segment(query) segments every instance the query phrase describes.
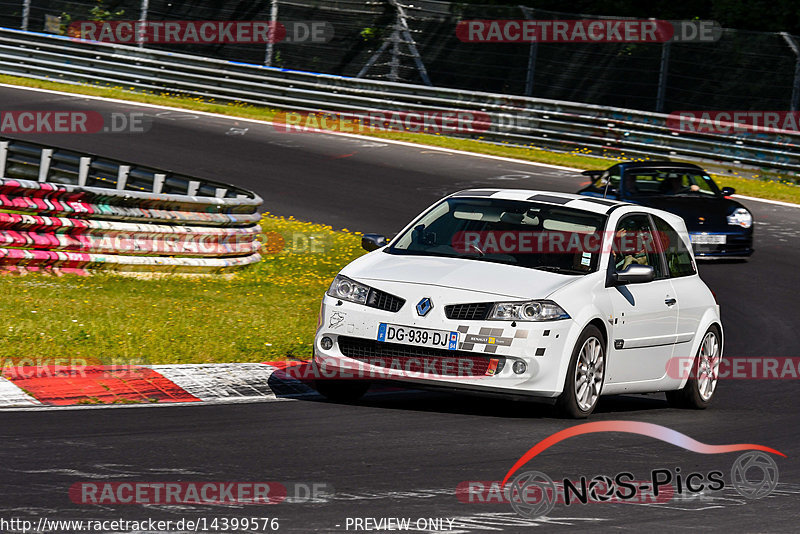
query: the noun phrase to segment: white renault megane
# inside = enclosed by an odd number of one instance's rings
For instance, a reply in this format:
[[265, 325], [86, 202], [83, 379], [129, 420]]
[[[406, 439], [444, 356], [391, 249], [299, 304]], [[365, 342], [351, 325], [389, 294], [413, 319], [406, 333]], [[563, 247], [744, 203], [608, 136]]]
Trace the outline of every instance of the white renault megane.
[[588, 417], [603, 394], [666, 392], [671, 405], [704, 409], [710, 402], [716, 387], [723, 343], [721, 319], [714, 296], [698, 275], [685, 224], [680, 217], [657, 209], [583, 196], [539, 191], [478, 189], [458, 192], [434, 204], [390, 241], [373, 233], [363, 236], [363, 247], [371, 251], [341, 269], [323, 299], [313, 353], [319, 391], [331, 399], [357, 399], [368, 389], [370, 380], [383, 379], [411, 387], [443, 387], [468, 392], [526, 396], [547, 400], [568, 417]]

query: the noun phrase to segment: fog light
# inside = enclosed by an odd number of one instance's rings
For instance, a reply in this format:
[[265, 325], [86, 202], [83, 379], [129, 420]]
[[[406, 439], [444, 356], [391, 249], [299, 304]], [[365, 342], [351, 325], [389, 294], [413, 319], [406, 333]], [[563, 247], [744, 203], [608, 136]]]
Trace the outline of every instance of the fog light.
[[325, 350], [329, 350], [332, 348], [333, 344], [333, 340], [326, 336], [322, 338], [321, 337], [320, 344], [321, 348]]
[[526, 372], [527, 366], [525, 362], [524, 361], [516, 360], [513, 364], [512, 368], [514, 373], [517, 374], [522, 374]]

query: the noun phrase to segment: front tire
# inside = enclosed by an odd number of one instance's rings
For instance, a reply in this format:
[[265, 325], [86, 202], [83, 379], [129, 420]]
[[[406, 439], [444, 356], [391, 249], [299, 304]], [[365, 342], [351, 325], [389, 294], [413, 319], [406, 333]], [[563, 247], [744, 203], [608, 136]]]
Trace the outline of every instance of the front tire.
[[561, 415], [570, 418], [586, 418], [594, 411], [600, 396], [604, 382], [606, 361], [606, 350], [604, 337], [599, 329], [595, 326], [589, 325], [584, 330], [577, 341], [571, 357], [563, 390], [556, 403], [556, 408]]
[[679, 390], [666, 392], [667, 401], [672, 406], [677, 408], [704, 409], [710, 405], [718, 382], [722, 348], [720, 328], [716, 325], [712, 325], [706, 332], [693, 362], [691, 373], [685, 387]]

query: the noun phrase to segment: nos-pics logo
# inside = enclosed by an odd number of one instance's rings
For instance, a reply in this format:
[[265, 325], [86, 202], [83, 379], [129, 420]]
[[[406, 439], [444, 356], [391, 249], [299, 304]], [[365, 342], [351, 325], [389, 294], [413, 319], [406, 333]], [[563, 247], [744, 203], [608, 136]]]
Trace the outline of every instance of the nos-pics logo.
[[647, 502], [647, 496], [658, 502], [671, 499], [676, 495], [722, 490], [725, 486], [724, 473], [720, 471], [682, 473], [679, 468], [651, 470], [650, 480], [634, 480], [633, 473], [623, 472], [614, 476], [598, 475], [590, 479], [581, 476], [579, 480], [566, 479], [557, 482], [542, 472], [533, 470], [523, 472], [511, 478], [522, 466], [541, 452], [562, 440], [578, 435], [597, 432], [624, 432], [645, 435], [703, 454], [719, 454], [745, 450], [734, 462], [730, 471], [730, 480], [735, 490], [746, 499], [761, 499], [771, 494], [778, 484], [779, 468], [770, 454], [786, 457], [783, 453], [769, 447], [753, 444], [711, 445], [702, 443], [671, 429], [655, 424], [625, 421], [608, 421], [578, 425], [552, 435], [531, 448], [509, 471], [502, 482], [504, 496], [519, 515], [526, 518], [546, 516], [559, 503], [567, 504], [597, 502]]

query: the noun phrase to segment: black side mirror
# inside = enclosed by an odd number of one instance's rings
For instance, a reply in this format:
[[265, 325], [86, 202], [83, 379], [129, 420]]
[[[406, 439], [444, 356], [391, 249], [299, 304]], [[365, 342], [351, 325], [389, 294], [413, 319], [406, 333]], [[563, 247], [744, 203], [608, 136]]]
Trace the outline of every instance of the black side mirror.
[[385, 236], [378, 234], [364, 234], [362, 237], [362, 248], [371, 252], [384, 246], [389, 242]]
[[605, 171], [602, 170], [586, 170], [581, 172], [581, 175], [586, 176], [592, 177], [596, 177], [600, 175]]
[[724, 196], [730, 196], [734, 194], [735, 194], [735, 189], [731, 187], [723, 187], [721, 190], [721, 194]]
[[654, 267], [648, 265], [632, 264], [622, 271], [617, 271], [612, 274], [613, 281], [618, 284], [628, 284], [645, 283], [653, 281], [655, 277]]

